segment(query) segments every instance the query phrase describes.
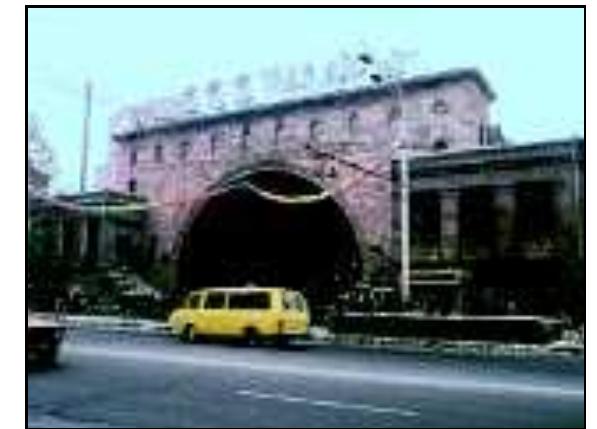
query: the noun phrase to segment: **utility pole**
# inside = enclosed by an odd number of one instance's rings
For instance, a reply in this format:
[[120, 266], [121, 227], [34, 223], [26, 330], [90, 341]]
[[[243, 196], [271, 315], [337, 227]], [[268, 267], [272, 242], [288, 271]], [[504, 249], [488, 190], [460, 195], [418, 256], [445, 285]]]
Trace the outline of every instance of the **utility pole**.
[[[406, 142], [400, 140], [400, 133], [397, 133], [394, 145], [393, 152], [398, 151], [400, 158], [400, 195], [401, 215], [400, 219], [401, 255], [401, 279], [400, 283], [401, 287], [401, 301], [403, 307], [408, 306], [411, 298], [410, 281], [410, 187], [409, 154]], [[402, 111], [403, 100], [402, 81], [402, 72], [400, 69], [396, 75], [395, 86], [396, 100], [397, 108]]]
[[92, 83], [88, 80], [85, 84], [85, 94], [84, 109], [83, 128], [80, 173], [80, 192], [82, 193], [86, 192], [88, 162], [89, 140], [90, 135], [89, 133], [91, 114]]
[[[406, 142], [401, 142], [397, 135], [396, 144], [396, 149], [400, 152], [401, 174], [401, 178], [400, 182], [401, 190], [401, 282], [401, 300], [403, 306], [409, 306], [411, 296], [410, 287], [410, 182], [409, 159], [409, 154]], [[402, 82], [402, 76], [399, 72], [396, 82], [396, 96], [399, 111], [403, 103]]]
[[[80, 192], [83, 193], [86, 191], [87, 170], [88, 158], [89, 134], [89, 127], [91, 112], [91, 95], [92, 89], [90, 80], [85, 83], [83, 129], [82, 144], [80, 171]], [[79, 255], [82, 261], [86, 260], [88, 252], [88, 228], [86, 216], [81, 216], [80, 229]]]
[[405, 147], [400, 152], [401, 175], [400, 186], [401, 191], [400, 195], [401, 203], [401, 221], [400, 225], [401, 235], [401, 301], [403, 306], [408, 305], [411, 296], [410, 289], [410, 199], [409, 166], [408, 153]]
[[[390, 158], [393, 159], [393, 154], [398, 150], [400, 157], [400, 202], [401, 206], [400, 215], [401, 261], [400, 288], [401, 303], [403, 307], [409, 307], [411, 297], [410, 288], [410, 202], [409, 157], [408, 148], [405, 142], [401, 141], [398, 134], [394, 141]], [[401, 71], [395, 78], [394, 88], [397, 107], [400, 108], [403, 101], [402, 80]], [[378, 85], [383, 83], [388, 76], [384, 76], [379, 72], [373, 71], [369, 76], [372, 82]], [[358, 56], [358, 60], [367, 66], [371, 66], [375, 63], [373, 57], [367, 53], [363, 53]], [[392, 75], [388, 77], [392, 80]]]

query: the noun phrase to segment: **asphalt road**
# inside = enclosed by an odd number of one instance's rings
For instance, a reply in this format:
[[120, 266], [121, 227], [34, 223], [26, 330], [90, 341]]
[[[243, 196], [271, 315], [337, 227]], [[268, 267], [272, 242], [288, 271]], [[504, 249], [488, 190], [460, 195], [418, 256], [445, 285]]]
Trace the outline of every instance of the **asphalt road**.
[[432, 355], [345, 350], [328, 347], [282, 350], [267, 348], [247, 348], [230, 345], [186, 345], [165, 337], [140, 336], [71, 332], [64, 343], [59, 367], [46, 370], [28, 370], [28, 427], [421, 427], [584, 427], [584, 359], [575, 357], [491, 358], [469, 357], [441, 357]]

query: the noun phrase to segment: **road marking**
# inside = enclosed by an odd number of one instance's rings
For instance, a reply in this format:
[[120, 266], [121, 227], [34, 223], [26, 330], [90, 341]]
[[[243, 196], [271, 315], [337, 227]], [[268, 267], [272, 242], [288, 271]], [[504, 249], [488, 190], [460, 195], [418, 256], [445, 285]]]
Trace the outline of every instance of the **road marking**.
[[450, 377], [441, 378], [433, 375], [395, 373], [386, 371], [382, 372], [367, 370], [321, 366], [317, 367], [312, 366], [277, 362], [275, 366], [270, 363], [252, 362], [235, 358], [220, 358], [200, 356], [196, 354], [188, 355], [176, 354], [168, 351], [154, 350], [137, 350], [128, 348], [108, 349], [104, 347], [95, 346], [64, 344], [65, 355], [101, 356], [107, 358], [138, 361], [160, 364], [183, 365], [198, 367], [235, 369], [290, 376], [340, 380], [396, 386], [410, 386], [442, 389], [450, 391], [458, 390], [471, 391], [479, 393], [534, 395], [554, 397], [568, 397], [578, 400], [584, 400], [585, 393], [583, 388], [548, 385], [540, 383], [533, 384], [511, 381], [498, 381], [494, 379], [475, 379], [459, 376], [458, 378]]
[[263, 400], [269, 400], [288, 403], [301, 403], [316, 407], [330, 408], [340, 410], [350, 410], [381, 414], [397, 414], [404, 417], [415, 417], [419, 415], [419, 412], [410, 409], [390, 407], [382, 407], [361, 403], [350, 403], [332, 400], [317, 400], [304, 397], [283, 394], [281, 393], [269, 393], [250, 390], [239, 390], [235, 393], [240, 396]]

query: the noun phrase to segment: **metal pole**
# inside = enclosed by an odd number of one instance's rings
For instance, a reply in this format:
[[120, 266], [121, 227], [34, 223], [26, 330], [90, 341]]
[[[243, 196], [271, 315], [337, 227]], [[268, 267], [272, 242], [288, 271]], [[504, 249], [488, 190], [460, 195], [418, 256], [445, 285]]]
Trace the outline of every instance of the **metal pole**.
[[401, 297], [403, 306], [410, 302], [410, 226], [409, 181], [409, 163], [407, 150], [404, 147], [400, 154], [401, 170], [401, 232]]
[[[400, 179], [401, 221], [400, 225], [401, 237], [401, 279], [400, 283], [402, 307], [406, 307], [410, 302], [411, 295], [410, 290], [410, 206], [409, 155], [407, 146], [397, 138], [396, 141], [396, 147], [400, 152], [400, 156], [401, 174]], [[403, 94], [402, 91], [402, 77], [400, 71], [397, 77], [396, 86], [397, 106], [401, 110]]]
[[85, 96], [83, 132], [80, 173], [80, 192], [82, 193], [86, 191], [88, 160], [89, 136], [89, 132], [91, 112], [91, 107], [92, 85], [90, 81], [87, 81], [85, 85]]

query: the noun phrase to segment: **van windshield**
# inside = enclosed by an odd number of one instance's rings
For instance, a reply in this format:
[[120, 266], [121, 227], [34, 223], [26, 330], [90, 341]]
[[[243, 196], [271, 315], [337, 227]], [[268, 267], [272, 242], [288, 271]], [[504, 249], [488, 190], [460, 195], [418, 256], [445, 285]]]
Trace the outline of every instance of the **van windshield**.
[[250, 293], [243, 293], [233, 294], [229, 295], [229, 309], [270, 309], [270, 301], [269, 294], [262, 292], [252, 292]]

